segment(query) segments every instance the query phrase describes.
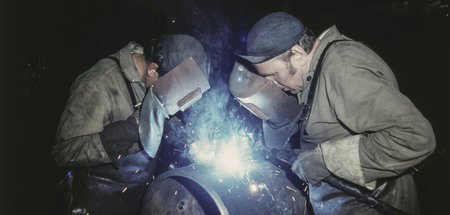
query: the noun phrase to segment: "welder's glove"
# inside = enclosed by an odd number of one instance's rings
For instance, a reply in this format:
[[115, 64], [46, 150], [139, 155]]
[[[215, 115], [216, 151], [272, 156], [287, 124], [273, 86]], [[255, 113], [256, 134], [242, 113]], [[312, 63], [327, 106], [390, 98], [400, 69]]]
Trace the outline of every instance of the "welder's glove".
[[319, 182], [331, 174], [326, 168], [322, 153], [320, 146], [317, 146], [314, 150], [310, 150], [302, 151], [294, 162], [292, 166], [292, 171], [302, 180], [314, 186], [319, 184]]
[[139, 151], [138, 143], [139, 139], [138, 126], [138, 121], [134, 113], [126, 119], [128, 120], [123, 120], [117, 121], [105, 126], [103, 131], [100, 134], [100, 138], [104, 148], [113, 163], [116, 167], [120, 167], [120, 163], [123, 161], [126, 156], [135, 152]]
[[188, 130], [189, 124], [187, 127], [177, 116], [173, 116], [168, 120], [167, 121], [166, 119], [164, 131], [165, 129], [165, 137], [166, 143], [169, 143], [173, 145], [173, 147], [179, 148], [180, 147], [184, 149], [184, 148], [187, 143], [191, 143], [194, 142], [193, 138], [189, 135]]

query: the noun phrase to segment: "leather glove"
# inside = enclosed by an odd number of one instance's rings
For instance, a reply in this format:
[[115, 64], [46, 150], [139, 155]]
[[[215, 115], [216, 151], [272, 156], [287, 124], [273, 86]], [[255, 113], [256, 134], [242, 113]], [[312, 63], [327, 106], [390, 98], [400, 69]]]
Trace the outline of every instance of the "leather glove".
[[302, 151], [294, 162], [292, 166], [292, 171], [302, 180], [314, 186], [319, 185], [320, 181], [332, 174], [326, 169], [326, 168], [322, 153], [320, 146], [317, 146], [314, 150], [310, 150]]
[[[138, 121], [136, 120], [135, 113], [125, 120], [116, 121], [104, 127], [104, 130], [100, 134], [100, 138], [106, 152], [110, 158], [113, 163], [116, 167], [120, 167], [120, 164], [124, 157], [128, 155], [130, 150], [139, 140], [138, 125]], [[131, 150], [136, 151], [137, 150]]]
[[167, 131], [165, 136], [167, 135], [166, 143], [171, 143], [171, 144], [178, 148], [179, 147], [184, 150], [185, 144], [194, 142], [194, 140], [192, 136], [190, 136], [186, 125], [177, 116], [173, 116], [168, 120], [166, 120], [164, 130]]

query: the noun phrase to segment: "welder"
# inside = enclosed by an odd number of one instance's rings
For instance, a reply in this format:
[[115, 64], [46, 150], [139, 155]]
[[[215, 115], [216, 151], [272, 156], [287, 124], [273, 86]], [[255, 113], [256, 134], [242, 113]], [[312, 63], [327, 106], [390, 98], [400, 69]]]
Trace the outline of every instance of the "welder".
[[68, 214], [139, 214], [140, 206], [145, 191], [151, 181], [156, 163], [157, 152], [160, 144], [163, 126], [166, 119], [180, 110], [184, 110], [199, 98], [205, 90], [209, 89], [208, 77], [209, 73], [206, 52], [198, 40], [191, 36], [182, 34], [174, 34], [154, 38], [144, 47], [135, 42], [131, 42], [114, 54], [102, 59], [87, 71], [78, 76], [71, 87], [69, 99], [62, 115], [52, 153], [58, 165], [72, 169], [72, 179], [70, 180], [73, 200], [68, 209]]
[[[339, 189], [322, 181], [332, 175], [371, 191], [371, 195], [399, 210], [409, 214], [420, 214], [417, 193], [412, 176], [406, 171], [422, 161], [434, 151], [435, 139], [431, 125], [407, 97], [400, 92], [394, 74], [386, 63], [373, 51], [363, 44], [355, 41], [341, 34], [335, 26], [330, 27], [317, 37], [299, 19], [285, 12], [277, 12], [263, 16], [249, 31], [246, 46], [246, 53], [238, 56], [248, 64], [248, 69], [257, 73], [245, 76], [232, 74], [230, 78], [230, 91], [243, 105], [262, 119], [264, 124], [263, 131], [268, 147], [283, 149], [292, 149], [287, 143], [292, 134], [298, 131], [300, 136], [300, 152], [293, 164], [292, 171], [301, 179], [309, 184], [309, 194], [314, 214], [378, 214], [381, 213]], [[251, 77], [257, 74], [286, 92], [286, 97], [275, 96], [264, 92], [268, 85]], [[269, 107], [278, 105], [283, 97], [291, 101], [295, 99], [302, 111], [292, 110], [292, 105], [284, 105], [282, 109]], [[242, 65], [236, 65], [233, 73], [238, 74], [240, 69]], [[277, 120], [279, 114], [291, 116]], [[241, 77], [247, 77], [247, 81], [243, 82]]]

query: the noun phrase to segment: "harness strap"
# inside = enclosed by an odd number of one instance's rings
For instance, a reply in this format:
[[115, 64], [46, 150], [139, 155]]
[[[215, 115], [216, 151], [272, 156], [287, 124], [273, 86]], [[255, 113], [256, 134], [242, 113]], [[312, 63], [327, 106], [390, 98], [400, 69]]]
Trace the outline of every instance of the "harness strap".
[[111, 56], [105, 57], [114, 61], [118, 64], [120, 70], [123, 77], [128, 90], [132, 101], [133, 108], [136, 109], [137, 107], [137, 103], [135, 95], [131, 85], [131, 83], [125, 76], [121, 69], [121, 67], [119, 59], [116, 58]]
[[314, 99], [318, 78], [321, 72], [324, 58], [326, 53], [331, 45], [337, 42], [345, 41], [349, 41], [351, 40], [344, 39], [342, 40], [336, 40], [329, 43], [326, 46], [322, 52], [320, 56], [314, 72], [313, 78], [311, 82], [310, 88], [308, 96], [307, 101], [302, 110], [300, 118], [300, 130], [300, 141], [303, 141], [303, 137], [306, 133], [306, 126], [308, 122], [312, 107]]

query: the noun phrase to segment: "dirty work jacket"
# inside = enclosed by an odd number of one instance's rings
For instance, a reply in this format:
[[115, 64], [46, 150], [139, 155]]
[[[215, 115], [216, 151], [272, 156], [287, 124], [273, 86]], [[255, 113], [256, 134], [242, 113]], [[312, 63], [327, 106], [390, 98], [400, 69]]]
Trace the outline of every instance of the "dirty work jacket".
[[124, 76], [130, 81], [137, 103], [141, 102], [145, 96], [146, 90], [132, 58], [132, 54], [143, 54], [143, 48], [135, 42], [131, 42], [112, 56], [120, 61], [120, 67], [114, 60], [107, 58], [102, 59], [87, 71], [81, 74], [73, 83], [70, 90], [70, 96], [63, 112], [57, 132], [56, 141], [52, 153], [58, 165], [74, 169], [74, 198], [73, 207], [86, 208], [99, 214], [137, 214], [142, 196], [152, 175], [151, 160], [143, 151], [136, 152], [138, 148], [136, 143], [133, 148], [137, 149], [125, 158], [120, 168], [113, 166], [102, 144], [99, 134], [105, 126], [113, 122], [127, 119], [134, 111], [131, 97], [125, 81]]
[[[404, 171], [420, 162], [433, 152], [435, 145], [435, 138], [430, 124], [407, 97], [400, 92], [394, 74], [388, 66], [377, 54], [361, 43], [352, 40], [337, 42], [331, 45], [324, 58], [322, 70], [319, 77], [309, 120], [306, 126], [306, 133], [301, 141], [302, 148], [312, 149], [320, 145], [325, 162], [326, 168], [336, 176], [373, 191], [379, 199], [399, 209], [412, 214], [419, 214], [419, 205], [416, 189], [412, 176], [408, 174], [401, 175]], [[376, 210], [371, 208], [339, 190], [325, 183], [321, 183], [318, 187], [310, 186], [310, 198], [315, 214], [379, 214]], [[313, 75], [320, 56], [327, 44], [334, 40], [351, 39], [340, 34], [334, 25], [319, 36], [320, 42], [312, 59], [309, 72], [303, 75], [304, 90], [297, 95], [300, 104], [304, 105], [307, 100]], [[296, 125], [290, 128], [272, 129], [265, 121], [263, 125], [266, 141], [270, 145], [285, 144], [290, 134], [294, 133], [300, 127]], [[391, 181], [382, 186], [385, 180]]]
[[[389, 177], [395, 177], [380, 199], [403, 211], [415, 214], [419, 213], [417, 194], [412, 176], [408, 174], [401, 176], [400, 174], [422, 161], [433, 152], [435, 145], [435, 138], [430, 124], [408, 98], [400, 92], [394, 74], [388, 66], [377, 54], [361, 43], [353, 41], [335, 42], [326, 53], [321, 73], [319, 77], [314, 100], [309, 121], [306, 127], [306, 134], [303, 141], [313, 145], [317, 144], [321, 147], [326, 168], [335, 175], [349, 181], [372, 190], [384, 180]], [[317, 187], [310, 186], [311, 201], [316, 214], [376, 214], [375, 210], [357, 201], [351, 197], [325, 183]], [[320, 41], [312, 60], [309, 72], [302, 77], [305, 84], [305, 91], [298, 95], [299, 103], [306, 103], [310, 82], [308, 77], [312, 77], [319, 57], [325, 46], [333, 40], [348, 39], [344, 36], [333, 26], [319, 37]]]

